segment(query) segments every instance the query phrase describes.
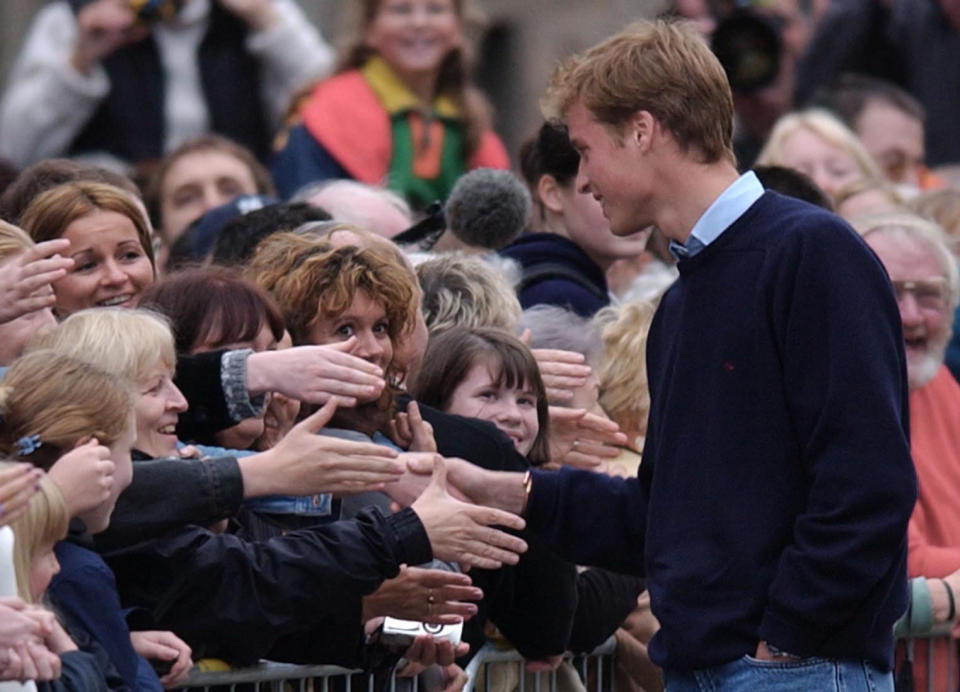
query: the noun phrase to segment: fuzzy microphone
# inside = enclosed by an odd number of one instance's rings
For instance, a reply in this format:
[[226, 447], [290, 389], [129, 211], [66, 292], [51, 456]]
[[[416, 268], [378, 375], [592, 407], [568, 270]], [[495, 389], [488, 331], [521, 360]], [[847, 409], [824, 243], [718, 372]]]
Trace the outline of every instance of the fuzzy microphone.
[[467, 173], [459, 178], [452, 190], [445, 206], [445, 213], [448, 229], [462, 242], [471, 246], [497, 250], [511, 243], [526, 228], [531, 210], [531, 197], [526, 187], [513, 173], [503, 170], [480, 168]]

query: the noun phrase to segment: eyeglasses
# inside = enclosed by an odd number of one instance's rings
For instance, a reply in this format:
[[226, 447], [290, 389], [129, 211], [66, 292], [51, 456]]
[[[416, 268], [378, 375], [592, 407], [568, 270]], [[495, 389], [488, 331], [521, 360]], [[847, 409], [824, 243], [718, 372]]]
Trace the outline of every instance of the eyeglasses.
[[947, 307], [947, 280], [941, 277], [921, 280], [891, 281], [899, 304], [908, 294], [912, 295], [917, 305], [922, 309], [935, 310], [941, 310]]

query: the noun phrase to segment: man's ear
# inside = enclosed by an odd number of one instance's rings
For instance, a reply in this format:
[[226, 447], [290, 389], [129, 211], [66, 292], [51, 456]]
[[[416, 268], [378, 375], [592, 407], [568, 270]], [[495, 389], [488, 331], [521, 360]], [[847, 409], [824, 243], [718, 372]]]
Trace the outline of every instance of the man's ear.
[[545, 208], [555, 213], [563, 213], [563, 205], [560, 186], [556, 179], [551, 174], [543, 174], [537, 182], [537, 196]]
[[648, 151], [652, 144], [653, 136], [657, 126], [657, 121], [650, 111], [641, 110], [633, 113], [627, 123], [627, 128], [626, 139], [638, 147], [644, 152]]

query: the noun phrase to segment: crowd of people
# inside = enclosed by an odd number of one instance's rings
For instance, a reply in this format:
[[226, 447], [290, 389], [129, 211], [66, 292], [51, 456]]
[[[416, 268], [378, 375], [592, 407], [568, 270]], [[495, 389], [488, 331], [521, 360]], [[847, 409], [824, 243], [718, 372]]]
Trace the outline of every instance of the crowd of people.
[[[62, 0], [38, 12], [0, 102], [0, 155], [13, 174], [0, 195], [0, 580], [0, 689], [16, 680], [41, 690], [157, 690], [182, 685], [197, 661], [325, 663], [422, 678], [451, 692], [465, 685], [464, 661], [488, 639], [508, 642], [534, 672], [558, 669], [566, 651], [583, 652], [616, 637], [616, 686], [634, 692], [698, 689], [818, 689], [823, 680], [860, 676], [866, 689], [892, 689], [892, 670], [922, 686], [958, 678], [952, 639], [894, 644], [960, 618], [960, 337], [952, 328], [960, 303], [960, 195], [942, 130], [928, 137], [926, 113], [943, 110], [915, 80], [879, 72], [890, 56], [814, 84], [810, 66], [848, 0], [799, 11], [792, 2], [764, 5], [753, 19], [780, 29], [781, 61], [767, 84], [744, 88], [708, 45], [725, 20], [693, 2], [678, 2], [672, 13], [694, 21], [643, 21], [560, 65], [543, 101], [544, 119], [514, 153], [497, 138], [491, 107], [470, 79], [469, 0], [366, 0], [348, 4], [355, 15], [339, 59], [293, 0]], [[379, 641], [386, 617], [464, 627], [459, 645], [422, 635], [398, 650]], [[960, 45], [960, 26], [944, 8], [940, 54]], [[791, 106], [756, 119], [758, 104], [787, 88]], [[913, 0], [882, 4], [892, 23]], [[778, 688], [785, 669], [812, 675]], [[508, 691], [520, 681], [501, 676], [487, 683]]]

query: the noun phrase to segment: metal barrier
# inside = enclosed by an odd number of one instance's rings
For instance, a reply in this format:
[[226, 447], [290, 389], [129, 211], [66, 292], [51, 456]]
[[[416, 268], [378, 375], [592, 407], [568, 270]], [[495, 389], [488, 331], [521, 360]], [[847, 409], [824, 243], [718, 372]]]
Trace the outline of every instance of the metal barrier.
[[[958, 692], [958, 682], [954, 676], [958, 661], [957, 641], [951, 638], [949, 625], [940, 625], [928, 632], [898, 639], [898, 650], [903, 643], [905, 651], [905, 659], [897, 664], [898, 673], [902, 674], [902, 666], [907, 663], [912, 663], [912, 679], [921, 682], [925, 679], [926, 684], [921, 686], [913, 685], [914, 692]], [[938, 667], [935, 652], [937, 648], [946, 649], [947, 655], [945, 677], [942, 670], [943, 662]], [[915, 656], [918, 642], [924, 642], [925, 655], [918, 661]]]
[[[178, 690], [208, 692], [213, 689], [282, 692], [375, 692], [373, 674], [330, 665], [299, 665], [264, 661], [255, 666], [219, 671], [204, 671], [196, 668]], [[565, 660], [573, 664], [585, 684], [593, 673], [596, 682], [594, 692], [612, 692], [612, 670], [615, 641], [613, 636], [590, 654], [579, 656], [566, 655]], [[474, 683], [481, 670], [486, 671], [491, 664], [515, 664], [522, 670], [524, 659], [514, 649], [500, 649], [488, 642], [474, 656], [467, 667], [468, 682], [464, 692], [474, 692]], [[548, 682], [545, 691], [556, 692], [556, 672], [536, 674], [532, 692], [541, 692], [543, 679]], [[402, 685], [412, 692], [418, 692], [418, 678], [411, 678]], [[519, 676], [519, 692], [525, 691], [525, 675]], [[388, 692], [395, 692], [398, 678], [392, 677]]]

